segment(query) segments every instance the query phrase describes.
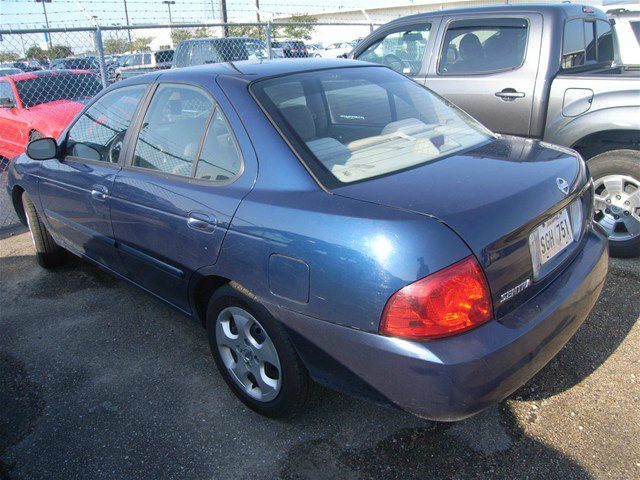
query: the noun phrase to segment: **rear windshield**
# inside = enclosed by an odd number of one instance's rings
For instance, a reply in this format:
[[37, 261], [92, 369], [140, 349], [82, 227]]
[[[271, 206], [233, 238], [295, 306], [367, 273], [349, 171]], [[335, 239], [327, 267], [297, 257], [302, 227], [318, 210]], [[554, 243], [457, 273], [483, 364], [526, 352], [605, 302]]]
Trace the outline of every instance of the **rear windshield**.
[[76, 100], [90, 98], [97, 94], [103, 88], [99, 77], [93, 74], [65, 74], [57, 75], [43, 76], [17, 81], [16, 86], [20, 98], [25, 108], [33, 107], [40, 104], [61, 100]]
[[173, 50], [166, 50], [164, 51], [160, 51], [155, 53], [155, 59], [156, 63], [168, 63], [172, 62], [174, 53]]
[[384, 175], [415, 167], [483, 144], [493, 138], [493, 134], [459, 109], [424, 87], [385, 67], [358, 67], [334, 69], [288, 75], [256, 82], [250, 87], [256, 98], [318, 179], [329, 188]]
[[80, 58], [78, 59], [68, 59], [64, 61], [65, 68], [72, 69], [85, 70], [98, 69], [100, 64], [94, 59]]

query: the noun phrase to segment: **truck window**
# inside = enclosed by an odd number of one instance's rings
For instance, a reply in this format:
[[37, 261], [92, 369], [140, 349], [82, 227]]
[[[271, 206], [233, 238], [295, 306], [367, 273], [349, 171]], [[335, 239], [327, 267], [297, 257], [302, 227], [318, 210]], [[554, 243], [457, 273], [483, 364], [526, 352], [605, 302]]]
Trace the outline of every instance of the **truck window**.
[[563, 69], [568, 69], [585, 65], [605, 62], [610, 63], [613, 59], [613, 43], [611, 32], [611, 27], [608, 21], [600, 20], [594, 21], [591, 19], [575, 19], [566, 22], [564, 29], [562, 59], [561, 65]]
[[439, 59], [438, 74], [451, 75], [470, 73], [477, 74], [508, 70], [519, 68], [524, 62], [528, 31], [528, 23], [526, 19], [508, 18], [502, 19], [473, 19], [453, 21], [448, 26]]
[[[385, 65], [397, 71], [406, 75], [416, 75], [420, 70], [426, 46], [430, 32], [431, 24], [424, 24], [400, 27], [389, 32], [384, 36], [378, 39], [357, 56], [357, 59]], [[337, 49], [342, 44], [335, 44]]]
[[596, 22], [597, 45], [598, 53], [598, 62], [612, 62], [614, 58], [613, 38], [611, 26], [608, 21], [598, 20]]

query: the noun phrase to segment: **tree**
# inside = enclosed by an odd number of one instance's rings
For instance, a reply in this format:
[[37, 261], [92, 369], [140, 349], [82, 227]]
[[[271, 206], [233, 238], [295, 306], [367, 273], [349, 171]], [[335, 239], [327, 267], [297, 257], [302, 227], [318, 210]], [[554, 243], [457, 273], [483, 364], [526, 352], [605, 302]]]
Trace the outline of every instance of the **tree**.
[[47, 58], [48, 54], [48, 52], [36, 45], [34, 45], [27, 49], [25, 53], [25, 57], [29, 59], [43, 60]]
[[151, 37], [139, 37], [134, 39], [129, 46], [129, 51], [146, 51], [150, 50], [150, 44], [154, 38]]
[[[276, 35], [280, 37], [303, 40], [310, 40], [314, 27], [313, 25], [289, 25], [276, 28]], [[289, 17], [286, 21], [295, 22], [313, 23], [317, 21], [316, 17], [306, 14], [296, 14]]]
[[9, 52], [0, 52], [0, 62], [8, 62], [17, 61], [20, 57], [17, 53]]
[[105, 54], [122, 54], [127, 51], [129, 46], [128, 42], [124, 39], [111, 38], [104, 40], [103, 45], [104, 50]]
[[53, 45], [48, 51], [48, 58], [51, 60], [61, 58], [69, 57], [73, 55], [73, 51], [69, 46], [63, 45]]
[[230, 24], [228, 27], [228, 35], [235, 37], [242, 37], [261, 38], [262, 34], [262, 27], [257, 26], [245, 25], [236, 25]]
[[189, 29], [173, 29], [171, 33], [171, 38], [174, 46], [176, 46], [182, 41], [194, 38], [205, 38], [210, 37], [207, 27], [199, 27], [192, 31]]

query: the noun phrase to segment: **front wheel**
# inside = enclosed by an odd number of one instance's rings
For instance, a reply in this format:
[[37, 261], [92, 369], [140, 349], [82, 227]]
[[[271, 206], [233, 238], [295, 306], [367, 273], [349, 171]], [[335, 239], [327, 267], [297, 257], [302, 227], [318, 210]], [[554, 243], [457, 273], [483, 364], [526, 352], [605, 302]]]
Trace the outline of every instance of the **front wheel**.
[[270, 315], [268, 311], [240, 287], [232, 283], [219, 288], [210, 299], [207, 311], [207, 331], [211, 350], [217, 366], [226, 383], [237, 397], [251, 409], [265, 416], [276, 418], [291, 417], [303, 410], [311, 394], [313, 383], [295, 350], [284, 327]]
[[22, 193], [22, 203], [27, 223], [35, 250], [37, 262], [41, 267], [49, 269], [61, 265], [66, 261], [67, 253], [63, 248], [57, 245], [45, 226], [36, 210], [34, 205], [27, 193]]
[[608, 236], [611, 255], [615, 257], [635, 257], [640, 255], [640, 152], [633, 150], [615, 150], [600, 154], [587, 161], [594, 182], [595, 194], [595, 221], [604, 228]]

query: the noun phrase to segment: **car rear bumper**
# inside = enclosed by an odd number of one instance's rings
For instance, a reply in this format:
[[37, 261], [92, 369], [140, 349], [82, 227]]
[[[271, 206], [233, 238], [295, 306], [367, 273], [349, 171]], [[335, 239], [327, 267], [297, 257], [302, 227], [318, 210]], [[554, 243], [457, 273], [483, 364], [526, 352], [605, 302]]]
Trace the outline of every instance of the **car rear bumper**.
[[582, 250], [549, 287], [498, 321], [494, 320], [471, 331], [452, 337], [430, 341], [416, 342], [378, 335], [328, 323], [275, 307], [273, 312], [291, 331], [296, 346], [313, 377], [329, 386], [393, 404], [409, 412], [428, 419], [448, 421], [466, 418], [503, 399], [524, 384], [555, 356], [586, 319], [602, 290], [608, 266], [607, 237], [590, 228]]

